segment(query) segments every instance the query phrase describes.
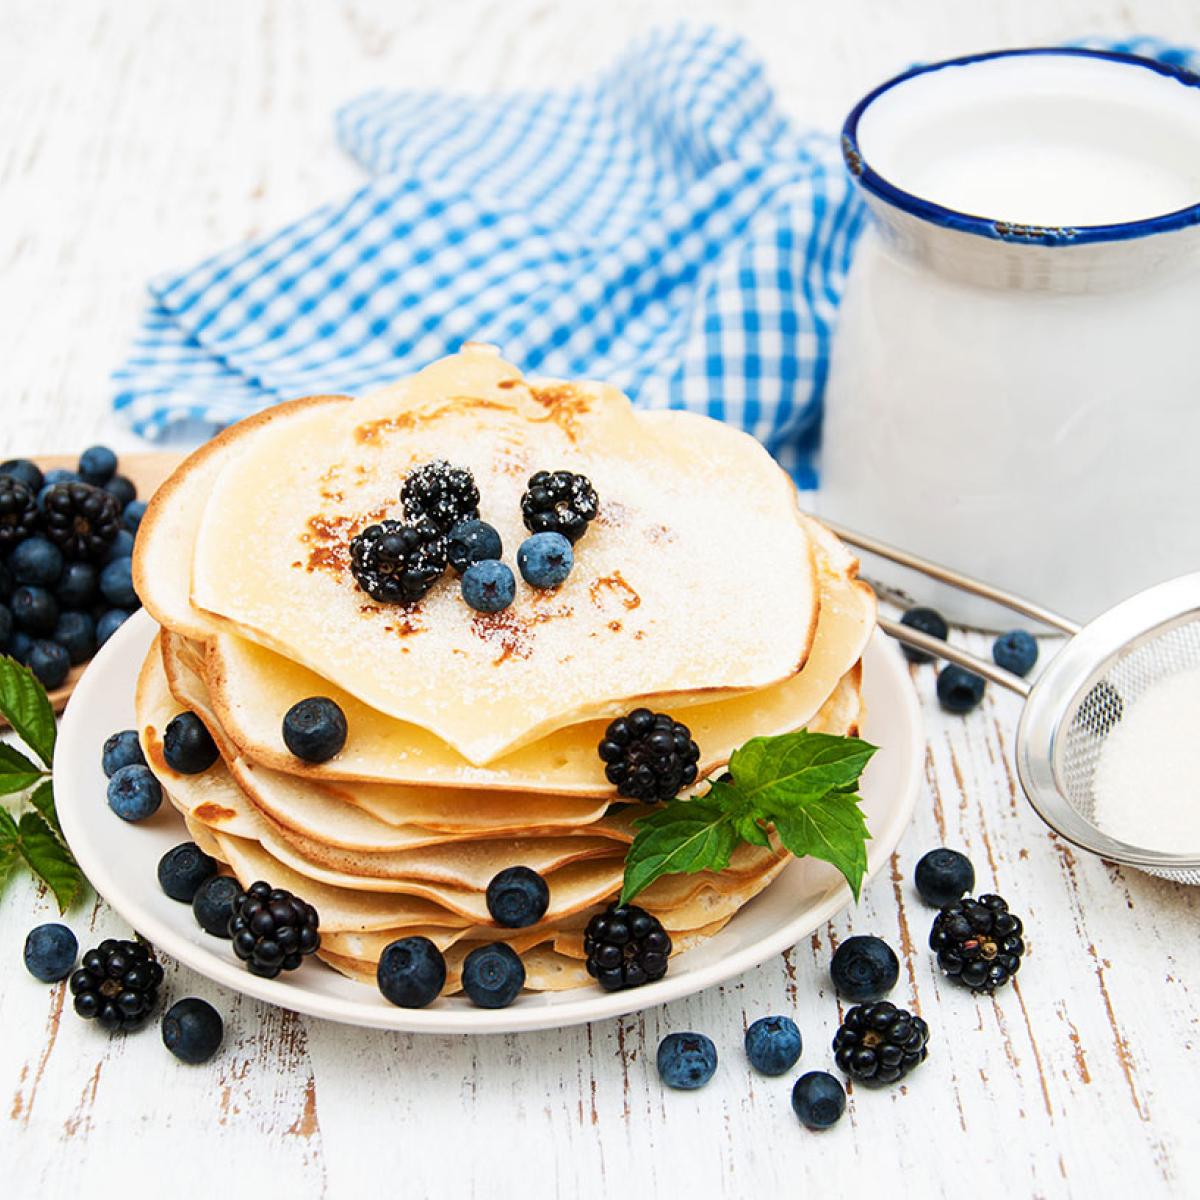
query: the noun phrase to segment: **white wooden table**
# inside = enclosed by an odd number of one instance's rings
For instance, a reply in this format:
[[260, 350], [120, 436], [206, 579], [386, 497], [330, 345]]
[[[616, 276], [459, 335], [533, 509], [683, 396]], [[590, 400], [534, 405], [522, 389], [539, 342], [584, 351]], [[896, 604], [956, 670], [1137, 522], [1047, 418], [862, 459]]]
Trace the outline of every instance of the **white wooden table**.
[[[792, 950], [724, 987], [622, 1020], [535, 1035], [454, 1040], [390, 1035], [311, 1021], [219, 990], [185, 969], [168, 965], [168, 993], [206, 995], [227, 1017], [227, 1046], [211, 1065], [184, 1069], [164, 1051], [156, 1029], [112, 1040], [65, 1009], [63, 990], [34, 983], [19, 964], [25, 931], [55, 914], [49, 898], [17, 879], [0, 902], [0, 1164], [6, 1196], [102, 1195], [129, 1186], [170, 1196], [259, 1195], [545, 1196], [850, 1194], [861, 1186], [915, 1196], [1195, 1195], [1200, 1188], [1200, 1118], [1194, 1090], [1200, 970], [1199, 893], [1085, 858], [1049, 834], [1019, 795], [1010, 764], [1016, 701], [994, 693], [965, 721], [938, 713], [928, 667], [915, 675], [928, 720], [927, 784], [911, 832], [859, 905]], [[784, 101], [801, 119], [833, 127], [858, 93], [908, 62], [992, 47], [1141, 31], [1200, 43], [1200, 9], [1190, 0], [1064, 0], [963, 5], [960, 0], [855, 0], [822, 4], [760, 0], [605, 0], [605, 4], [514, 0], [190, 3], [2, 0], [0, 17], [0, 452], [75, 449], [101, 437], [125, 448], [137, 443], [106, 414], [107, 378], [136, 322], [146, 277], [273, 226], [347, 190], [359, 177], [335, 146], [330, 115], [337, 103], [373, 85], [483, 89], [574, 81], [611, 57], [631, 33], [685, 12], [743, 29], [762, 49]], [[832, 946], [852, 932], [883, 935], [903, 956], [897, 1001], [918, 1006], [933, 1028], [932, 1057], [905, 1088], [855, 1093], [837, 1130], [817, 1137], [801, 1129], [789, 1110], [790, 1078], [768, 1081], [749, 1072], [739, 1046], [747, 1022], [770, 1011], [793, 1013], [805, 1035], [804, 1069], [826, 1067], [839, 1011], [826, 976]], [[925, 945], [930, 918], [909, 883], [917, 857], [939, 843], [965, 849], [978, 868], [980, 890], [999, 890], [1026, 918], [1032, 951], [1018, 983], [993, 1000], [976, 1000], [939, 980]], [[659, 1037], [685, 1027], [710, 1033], [724, 1056], [714, 1083], [697, 1094], [665, 1092], [652, 1066]], [[98, 901], [71, 919], [84, 943], [129, 931]]]

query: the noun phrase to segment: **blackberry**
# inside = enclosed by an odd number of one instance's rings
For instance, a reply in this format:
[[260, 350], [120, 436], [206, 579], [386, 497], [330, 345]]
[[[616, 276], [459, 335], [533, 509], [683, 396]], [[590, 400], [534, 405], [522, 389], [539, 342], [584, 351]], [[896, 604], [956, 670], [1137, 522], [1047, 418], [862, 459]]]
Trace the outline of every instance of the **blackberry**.
[[526, 492], [522, 496], [521, 507], [524, 524], [531, 533], [556, 532], [562, 534], [573, 544], [586, 532], [588, 525], [597, 515], [599, 508], [598, 496], [590, 481], [585, 476], [567, 471], [539, 471], [529, 478]]
[[608, 992], [642, 985], [662, 978], [666, 973], [672, 948], [671, 940], [658, 919], [637, 906], [611, 904], [605, 912], [593, 916], [585, 929], [584, 948], [588, 973]]
[[79, 969], [70, 975], [69, 988], [74, 998], [74, 1009], [84, 1019], [96, 1019], [107, 1029], [131, 1030], [140, 1026], [155, 1007], [164, 971], [147, 946], [133, 941], [109, 939], [84, 954]]
[[407, 604], [420, 600], [446, 571], [447, 562], [445, 538], [432, 523], [424, 520], [411, 526], [392, 519], [369, 526], [350, 541], [351, 571], [359, 587], [374, 599], [386, 603]]
[[264, 978], [275, 978], [283, 970], [294, 970], [300, 966], [304, 956], [312, 954], [320, 945], [317, 910], [285, 889], [273, 889], [265, 881], [258, 881], [236, 897], [228, 927], [235, 953], [247, 966], [251, 973]]
[[117, 499], [102, 489], [83, 482], [70, 482], [53, 486], [45, 494], [43, 520], [46, 536], [58, 545], [68, 559], [94, 561], [103, 560], [120, 530], [121, 507]]
[[832, 1042], [837, 1066], [855, 1081], [872, 1086], [894, 1083], [902, 1078], [927, 1058], [928, 1027], [924, 1020], [887, 1001], [879, 1001], [871, 1004], [857, 1005], [848, 1011]]
[[976, 993], [990, 994], [998, 987], [1005, 985], [1018, 971], [1025, 948], [1022, 921], [1009, 911], [1007, 904], [1000, 896], [988, 894], [975, 899], [967, 897], [944, 907], [933, 922], [929, 940], [930, 948], [936, 952], [939, 965], [947, 975]]
[[0, 475], [0, 552], [6, 552], [33, 535], [37, 526], [37, 505], [35, 493], [18, 479], [11, 475]]
[[443, 536], [459, 523], [479, 518], [480, 494], [472, 474], [468, 469], [455, 466], [444, 460], [438, 459], [422, 465], [409, 473], [402, 486], [401, 500], [406, 521], [414, 525], [427, 519]]
[[643, 802], [667, 801], [696, 780], [699, 749], [687, 726], [673, 720], [668, 714], [654, 713], [645, 708], [639, 708], [609, 724], [598, 748], [608, 781], [615, 784], [620, 795]]

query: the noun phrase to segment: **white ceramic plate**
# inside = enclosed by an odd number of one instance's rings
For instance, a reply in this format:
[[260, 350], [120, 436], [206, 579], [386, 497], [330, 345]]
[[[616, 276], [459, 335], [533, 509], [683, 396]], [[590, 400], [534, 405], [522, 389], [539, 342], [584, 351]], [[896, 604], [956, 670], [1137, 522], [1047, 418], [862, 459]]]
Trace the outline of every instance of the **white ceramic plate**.
[[[392, 1007], [373, 987], [351, 981], [315, 960], [275, 981], [251, 976], [235, 957], [228, 942], [204, 934], [187, 905], [170, 900], [157, 884], [156, 865], [166, 850], [188, 838], [181, 817], [165, 802], [156, 817], [135, 826], [125, 823], [108, 810], [100, 761], [102, 743], [111, 732], [134, 725], [133, 695], [137, 673], [157, 626], [140, 611], [105, 645], [80, 679], [63, 719], [53, 767], [57, 805], [64, 832], [85, 873], [102, 896], [150, 943], [216, 982], [279, 1006], [350, 1024], [435, 1033], [495, 1033], [556, 1027], [613, 1017], [693, 993], [745, 971], [807, 936], [850, 901], [850, 892], [834, 868], [815, 861], [795, 861], [715, 937], [673, 960], [663, 981], [614, 994], [589, 986], [556, 993], [524, 993], [509, 1008], [494, 1011], [477, 1008], [461, 996], [442, 998], [423, 1010]], [[918, 703], [900, 653], [877, 631], [864, 657], [865, 737], [881, 747], [863, 777], [862, 796], [870, 827], [869, 870], [872, 875], [886, 863], [909, 822], [917, 793], [924, 747]]]

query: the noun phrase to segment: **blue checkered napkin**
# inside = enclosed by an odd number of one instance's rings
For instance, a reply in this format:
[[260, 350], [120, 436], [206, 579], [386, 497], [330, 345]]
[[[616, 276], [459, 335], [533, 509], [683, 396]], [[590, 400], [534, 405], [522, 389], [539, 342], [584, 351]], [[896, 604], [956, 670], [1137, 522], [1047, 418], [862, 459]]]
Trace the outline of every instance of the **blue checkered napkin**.
[[436, 94], [369, 93], [338, 115], [340, 140], [373, 177], [348, 200], [323, 207], [278, 232], [151, 283], [152, 303], [126, 363], [115, 374], [115, 407], [145, 436], [226, 424], [277, 400], [326, 391], [358, 392], [417, 368], [471, 339], [493, 342], [529, 374], [609, 379], [647, 406], [685, 408], [729, 420], [757, 435], [804, 483], [809, 483], [832, 320], [863, 209], [850, 190], [834, 138], [795, 131], [778, 111], [760, 64], [741, 39], [715, 30], [684, 28], [650, 34], [591, 84], [574, 90], [467, 99]]

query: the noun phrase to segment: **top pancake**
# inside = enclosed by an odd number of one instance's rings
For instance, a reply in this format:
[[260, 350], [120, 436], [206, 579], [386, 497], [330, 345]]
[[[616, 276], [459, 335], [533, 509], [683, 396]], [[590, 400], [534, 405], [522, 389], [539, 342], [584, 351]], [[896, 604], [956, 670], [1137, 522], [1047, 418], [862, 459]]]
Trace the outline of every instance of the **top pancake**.
[[[434, 732], [471, 763], [484, 764], [562, 727], [627, 711], [637, 699], [672, 709], [766, 687], [796, 674], [808, 656], [817, 618], [817, 581], [811, 548], [789, 480], [755, 440], [716, 421], [687, 422], [685, 439], [673, 426], [639, 419], [623, 395], [601, 384], [533, 387], [487, 347], [469, 347], [402, 383], [352, 403], [331, 400], [295, 407], [189, 468], [206, 474], [192, 562], [191, 601], [201, 617], [179, 631], [198, 637], [215, 625], [251, 639], [305, 666], [378, 711]], [[398, 495], [407, 472], [438, 457], [471, 468], [481, 491], [481, 516], [500, 531], [510, 563], [525, 535], [518, 504], [530, 474], [540, 469], [576, 470], [590, 477], [601, 498], [601, 514], [577, 546], [575, 568], [563, 587], [545, 594], [518, 582], [515, 604], [498, 615], [477, 614], [463, 603], [451, 573], [417, 606], [378, 605], [357, 588], [346, 565], [349, 539], [369, 522], [400, 515]], [[162, 545], [152, 523], [144, 562]], [[147, 606], [157, 613], [149, 580]]]

